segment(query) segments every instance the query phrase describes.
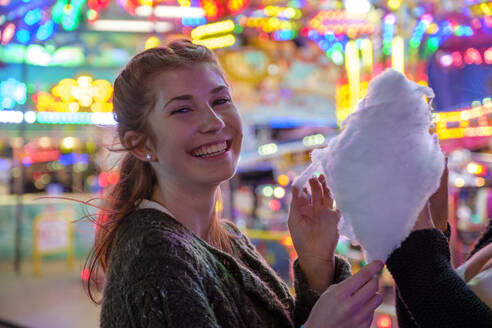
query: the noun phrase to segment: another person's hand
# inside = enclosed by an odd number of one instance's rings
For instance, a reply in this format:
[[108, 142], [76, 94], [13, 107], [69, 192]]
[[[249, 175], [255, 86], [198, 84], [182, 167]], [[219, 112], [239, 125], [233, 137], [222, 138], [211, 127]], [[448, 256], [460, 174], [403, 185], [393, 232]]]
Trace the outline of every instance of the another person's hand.
[[318, 301], [314, 306], [305, 325], [303, 325], [307, 328], [363, 328], [370, 327], [373, 317], [375, 309], [381, 304], [383, 300], [381, 295], [377, 293], [378, 289], [378, 279], [376, 275], [383, 267], [383, 263], [379, 261], [374, 261], [361, 269], [356, 274], [337, 284], [330, 286], [320, 297]]
[[322, 292], [332, 283], [335, 263], [335, 251], [339, 236], [338, 229], [338, 224], [340, 217], [340, 213], [333, 209], [333, 202], [325, 178], [322, 174], [319, 178], [311, 178], [309, 181], [311, 192], [310, 196], [306, 187], [300, 192], [294, 186], [292, 190], [293, 196], [289, 213], [288, 224], [294, 247], [298, 255], [300, 266], [306, 276], [312, 289]]
[[448, 177], [447, 158], [446, 160], [445, 168], [441, 178], [440, 186], [437, 191], [431, 196], [429, 200], [430, 204], [430, 210], [432, 219], [435, 226], [444, 232], [447, 230], [448, 214]]
[[412, 230], [413, 231], [419, 230], [430, 229], [435, 228], [432, 218], [429, 202], [426, 202], [425, 206], [419, 214], [419, 215], [416, 221]]

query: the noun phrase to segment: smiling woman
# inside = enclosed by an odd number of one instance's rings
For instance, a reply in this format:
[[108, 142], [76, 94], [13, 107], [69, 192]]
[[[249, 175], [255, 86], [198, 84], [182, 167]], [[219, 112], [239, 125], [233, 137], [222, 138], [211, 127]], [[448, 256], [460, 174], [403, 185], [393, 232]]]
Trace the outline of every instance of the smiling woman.
[[214, 55], [209, 49], [180, 39], [163, 48], [153, 48], [136, 55], [121, 72], [114, 82], [114, 110], [119, 137], [125, 153], [120, 168], [120, 180], [105, 197], [106, 203], [99, 220], [95, 244], [88, 263], [90, 271], [88, 290], [92, 298], [92, 288], [97, 286], [96, 272], [100, 267], [105, 274], [100, 327], [300, 327], [369, 327], [374, 310], [383, 301], [377, 293], [377, 280], [372, 277], [382, 268], [382, 263], [373, 262], [351, 277], [348, 263], [334, 255], [338, 238], [337, 225], [340, 215], [335, 211], [323, 177], [310, 179], [310, 190], [295, 191], [289, 218], [289, 226], [299, 259], [294, 262], [296, 297], [291, 296], [288, 287], [267, 264], [248, 239], [232, 222], [221, 220], [216, 210], [219, 186], [235, 174], [242, 141], [241, 119], [231, 97], [228, 85]]

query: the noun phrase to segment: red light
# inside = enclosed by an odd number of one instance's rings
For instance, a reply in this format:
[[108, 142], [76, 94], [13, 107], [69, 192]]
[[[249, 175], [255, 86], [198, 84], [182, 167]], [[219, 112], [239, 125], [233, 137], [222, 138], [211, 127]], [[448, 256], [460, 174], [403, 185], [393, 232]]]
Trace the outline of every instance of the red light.
[[109, 185], [107, 175], [108, 177], [108, 173], [104, 172], [103, 172], [99, 174], [98, 178], [98, 182], [100, 186], [104, 188], [108, 186]]
[[460, 53], [461, 52], [456, 51], [451, 54], [453, 61], [453, 65], [457, 67], [459, 67], [463, 64], [462, 57]]
[[380, 328], [391, 328], [391, 320], [390, 316], [383, 314], [377, 320], [377, 327]]
[[88, 281], [90, 273], [90, 271], [86, 268], [81, 271], [81, 279], [85, 281]]
[[270, 199], [269, 206], [272, 211], [278, 211], [280, 209], [281, 205], [279, 201], [275, 199], [272, 199], [271, 201]]
[[470, 48], [466, 50], [464, 57], [465, 63], [471, 65], [471, 64], [475, 64], [479, 65], [482, 64], [482, 60], [480, 52], [476, 49], [472, 48]]

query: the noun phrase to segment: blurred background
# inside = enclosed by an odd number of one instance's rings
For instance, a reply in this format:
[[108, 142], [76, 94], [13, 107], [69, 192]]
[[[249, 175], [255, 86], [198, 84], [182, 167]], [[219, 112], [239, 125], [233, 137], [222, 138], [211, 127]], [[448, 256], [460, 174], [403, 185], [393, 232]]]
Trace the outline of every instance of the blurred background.
[[[484, 0], [69, 0], [0, 0], [0, 327], [97, 327], [99, 309], [83, 292], [82, 281], [88, 277], [82, 267], [93, 242], [95, 226], [87, 217], [96, 213], [96, 209], [73, 201], [39, 198], [45, 196], [67, 197], [84, 202], [98, 197], [118, 181], [117, 165], [120, 155], [107, 150], [115, 145], [114, 120], [112, 114], [112, 82], [125, 63], [138, 52], [183, 36], [215, 50], [233, 87], [233, 98], [243, 117], [245, 136], [238, 172], [232, 180], [223, 186], [223, 216], [232, 220], [253, 240], [259, 250], [286, 282], [293, 280], [290, 263], [296, 256], [286, 225], [292, 178], [309, 164], [309, 154], [312, 149], [323, 146], [338, 133], [341, 122], [365, 93], [370, 79], [390, 66], [404, 73], [408, 78], [435, 89], [434, 120], [442, 148], [449, 157], [449, 200], [452, 260], [456, 266], [462, 263], [471, 245], [492, 217], [492, 153], [492, 2]], [[396, 328], [392, 277], [384, 271], [380, 279], [385, 301], [374, 318], [373, 328]], [[337, 251], [351, 261], [354, 273], [365, 264], [360, 249], [341, 236]]]

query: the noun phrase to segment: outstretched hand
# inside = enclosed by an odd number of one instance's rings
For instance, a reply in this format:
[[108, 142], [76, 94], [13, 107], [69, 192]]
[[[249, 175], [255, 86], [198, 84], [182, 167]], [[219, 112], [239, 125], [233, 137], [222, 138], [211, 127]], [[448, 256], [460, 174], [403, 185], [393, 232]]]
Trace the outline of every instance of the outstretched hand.
[[292, 189], [293, 196], [289, 213], [288, 224], [293, 243], [299, 258], [299, 263], [308, 280], [311, 288], [322, 292], [332, 283], [335, 263], [335, 251], [339, 236], [338, 229], [338, 224], [340, 217], [339, 211], [333, 209], [333, 200], [330, 195], [330, 192], [327, 186], [325, 177], [322, 175], [318, 178], [311, 178], [309, 182], [311, 193], [310, 195], [306, 187], [301, 191], [294, 187]]

